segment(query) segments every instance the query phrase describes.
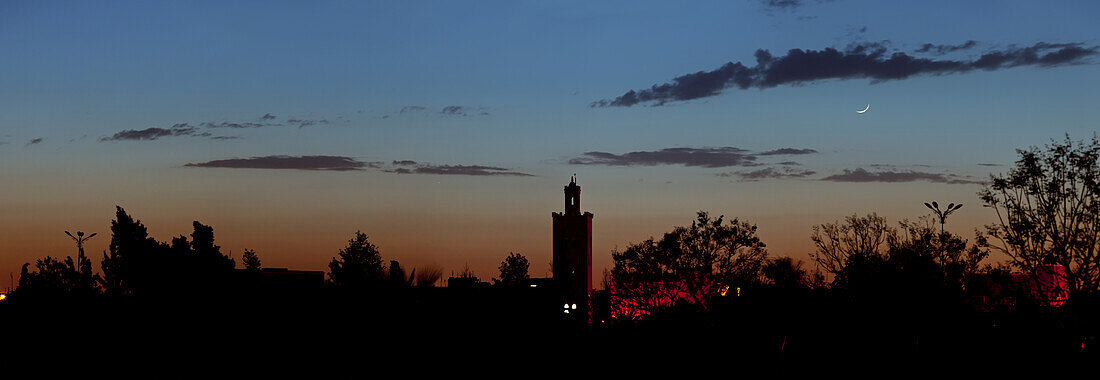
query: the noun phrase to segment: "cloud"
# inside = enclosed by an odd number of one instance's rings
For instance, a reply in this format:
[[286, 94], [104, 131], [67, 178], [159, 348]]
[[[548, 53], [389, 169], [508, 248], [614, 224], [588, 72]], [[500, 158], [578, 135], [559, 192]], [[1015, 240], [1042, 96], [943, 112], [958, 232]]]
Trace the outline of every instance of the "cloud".
[[[425, 174], [448, 175], [487, 176], [534, 176], [530, 174], [520, 172], [512, 171], [512, 169], [488, 166], [476, 165], [430, 165], [422, 164], [412, 169], [404, 168], [398, 168], [390, 170], [386, 170], [386, 172], [400, 174]], [[400, 161], [403, 162], [412, 162], [410, 161]]]
[[394, 160], [393, 162], [392, 160], [392, 165], [403, 166], [413, 166], [417, 165], [417, 161], [407, 160]]
[[767, 9], [792, 10], [799, 7], [803, 5], [803, 2], [800, 0], [761, 0], [761, 5]]
[[241, 139], [241, 137], [239, 136], [213, 136], [209, 138], [212, 140], [230, 140]]
[[185, 136], [192, 136], [207, 137], [212, 134], [204, 132], [199, 132], [197, 128], [186, 123], [180, 123], [166, 129], [164, 128], [152, 127], [141, 130], [135, 130], [131, 129], [120, 131], [109, 137], [102, 137], [99, 141], [121, 141], [125, 140], [136, 141], [150, 141], [159, 139], [164, 137]]
[[235, 123], [231, 122], [203, 122], [199, 124], [201, 127], [210, 128], [233, 128], [237, 129], [246, 128], [256, 128], [272, 126], [282, 126], [282, 124], [273, 122], [278, 117], [269, 113], [265, 113], [264, 115], [258, 118], [259, 122], [239, 122]]
[[439, 112], [445, 115], [449, 115], [468, 116], [463, 110], [464, 106], [446, 106]]
[[39, 144], [43, 142], [44, 142], [44, 138], [33, 138], [35, 139], [31, 139], [28, 143], [26, 143], [25, 147], [29, 147], [30, 146]]
[[478, 107], [456, 106], [445, 106], [440, 112], [440, 114], [451, 116], [469, 116], [469, 114], [474, 113], [478, 115], [489, 115], [485, 107]]
[[811, 149], [803, 149], [785, 148], [759, 153], [753, 153], [748, 150], [734, 147], [702, 148], [668, 148], [655, 151], [640, 151], [618, 154], [597, 151], [587, 152], [578, 157], [570, 159], [567, 163], [577, 165], [636, 166], [677, 165], [712, 168], [739, 166], [754, 166], [761, 165], [755, 162], [758, 156], [767, 155], [784, 155], [817, 153]]
[[759, 153], [756, 154], [760, 156], [781, 155], [798, 155], [813, 154], [818, 153], [816, 150], [810, 149], [780, 148], [782, 149], [778, 149]]
[[921, 53], [931, 53], [937, 55], [942, 55], [957, 51], [968, 50], [978, 45], [977, 41], [969, 40], [961, 44], [955, 45], [940, 45], [928, 43], [924, 44], [918, 49], [913, 52]]
[[377, 167], [377, 163], [363, 162], [350, 157], [317, 155], [311, 156], [298, 156], [275, 155], [260, 157], [227, 159], [196, 163], [189, 163], [183, 166], [190, 167], [213, 168], [273, 169], [315, 170], [326, 171], [354, 171]]
[[802, 178], [816, 174], [816, 172], [808, 170], [801, 170], [790, 168], [786, 168], [778, 169], [770, 167], [751, 171], [744, 171], [721, 173], [715, 174], [720, 177], [730, 177], [737, 178], [742, 181], [754, 182], [764, 179]]
[[[831, 1], [833, 0], [814, 0], [810, 1], [806, 0], [757, 0], [760, 4], [760, 10], [764, 13], [770, 16], [774, 16], [776, 11], [787, 12], [794, 12], [795, 10], [804, 6], [809, 2], [818, 3], [822, 3]], [[813, 17], [811, 16], [803, 16], [798, 18], [801, 20]]]
[[884, 43], [866, 43], [850, 46], [842, 51], [832, 47], [819, 50], [790, 49], [785, 55], [776, 57], [766, 50], [755, 51], [756, 66], [749, 67], [739, 62], [729, 62], [714, 70], [696, 72], [675, 77], [670, 82], [654, 85], [647, 89], [631, 90], [618, 97], [593, 101], [590, 107], [629, 107], [643, 103], [658, 106], [675, 101], [684, 101], [715, 96], [727, 89], [765, 89], [783, 85], [794, 85], [829, 79], [847, 80], [856, 79], [870, 79], [872, 83], [893, 80], [902, 80], [917, 76], [966, 73], [978, 70], [989, 71], [1022, 66], [1051, 67], [1086, 63], [1087, 58], [1097, 54], [1098, 46], [1086, 47], [1081, 43], [1055, 44], [1040, 42], [1027, 47], [1011, 47], [988, 52], [973, 60], [941, 60], [915, 57], [903, 52], [889, 53]]
[[307, 126], [311, 126], [321, 124], [329, 124], [329, 121], [326, 119], [315, 120], [307, 119], [290, 119], [286, 122], [293, 125], [297, 125], [298, 128], [302, 128]]
[[[490, 114], [487, 108], [482, 106], [472, 106], [451, 105], [442, 107], [438, 113], [439, 115], [448, 116], [459, 116], [464, 117], [474, 115], [486, 116]], [[401, 115], [417, 113], [422, 113], [427, 110], [426, 106], [405, 106], [396, 114]], [[378, 117], [382, 119], [387, 119], [391, 117], [391, 115], [387, 114]]]
[[986, 163], [979, 163], [976, 165], [982, 166], [991, 167], [995, 167], [1004, 166], [1000, 164]]
[[256, 128], [275, 125], [280, 125], [278, 124], [270, 124], [262, 123], [246, 122], [236, 123], [224, 122], [218, 123], [206, 122], [202, 122], [199, 126], [206, 128], [232, 128], [236, 129], [251, 128]]
[[985, 182], [968, 179], [965, 177], [948, 173], [935, 173], [911, 171], [896, 171], [892, 170], [873, 172], [868, 171], [862, 168], [858, 168], [853, 170], [845, 169], [842, 174], [837, 174], [821, 178], [822, 181], [845, 182], [856, 182], [860, 183], [869, 182], [880, 182], [893, 183], [923, 181], [950, 184], [982, 184]]

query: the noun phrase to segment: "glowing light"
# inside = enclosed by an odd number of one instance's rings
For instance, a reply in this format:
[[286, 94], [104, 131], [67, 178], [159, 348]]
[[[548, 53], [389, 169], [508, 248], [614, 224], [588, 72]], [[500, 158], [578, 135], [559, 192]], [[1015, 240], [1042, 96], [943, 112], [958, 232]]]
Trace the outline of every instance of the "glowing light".
[[729, 289], [729, 286], [727, 285], [724, 286], [723, 285], [719, 291], [720, 296], [726, 296], [727, 293]]
[[577, 310], [577, 303], [576, 305], [575, 303], [571, 305], [571, 308], [575, 310], [576, 308]]
[[736, 296], [738, 296], [738, 298], [741, 294], [741, 289], [742, 288], [738, 287], [736, 289]]
[[566, 309], [568, 310], [564, 310], [565, 315], [566, 314], [569, 314], [570, 312], [570, 310]]
[[563, 308], [565, 309], [569, 309], [569, 305], [570, 304], [566, 303]]
[[7, 297], [6, 294], [0, 294], [0, 301], [4, 301]]
[[537, 284], [530, 284], [529, 286], [532, 288], [536, 288], [537, 286]]

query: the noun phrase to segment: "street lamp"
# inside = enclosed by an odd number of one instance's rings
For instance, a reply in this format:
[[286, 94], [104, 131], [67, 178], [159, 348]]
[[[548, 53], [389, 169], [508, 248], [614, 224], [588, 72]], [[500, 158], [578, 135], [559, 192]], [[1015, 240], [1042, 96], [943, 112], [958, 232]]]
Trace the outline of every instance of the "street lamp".
[[93, 237], [97, 235], [97, 233], [93, 233], [87, 236], [82, 231], [78, 231], [75, 236], [68, 231], [64, 231], [66, 235], [70, 237], [77, 243], [78, 251], [78, 260], [76, 264], [77, 268], [79, 268], [85, 257], [84, 252], [84, 242]]
[[952, 203], [947, 206], [946, 210], [941, 211], [937, 202], [932, 200], [931, 204], [927, 203], [924, 203], [925, 206], [933, 211], [936, 215], [941, 226], [941, 234], [945, 233], [944, 232], [944, 226], [947, 216], [953, 212], [961, 208], [963, 204], [957, 204]]

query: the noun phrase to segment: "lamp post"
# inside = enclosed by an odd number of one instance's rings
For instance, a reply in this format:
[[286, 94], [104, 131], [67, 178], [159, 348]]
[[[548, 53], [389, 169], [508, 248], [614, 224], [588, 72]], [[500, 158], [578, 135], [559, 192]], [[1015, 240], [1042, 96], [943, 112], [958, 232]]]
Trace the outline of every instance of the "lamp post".
[[66, 235], [70, 237], [77, 243], [78, 251], [78, 259], [76, 263], [77, 270], [80, 271], [79, 267], [81, 266], [84, 259], [84, 249], [83, 245], [85, 241], [97, 235], [97, 233], [93, 233], [87, 236], [82, 231], [78, 231], [75, 236], [68, 231], [64, 231]]
[[931, 204], [927, 203], [924, 203], [925, 206], [933, 211], [937, 217], [940, 225], [941, 225], [941, 236], [944, 232], [944, 226], [947, 216], [953, 212], [961, 208], [963, 204], [957, 204], [952, 203], [947, 206], [946, 210], [941, 211], [937, 202], [932, 200]]

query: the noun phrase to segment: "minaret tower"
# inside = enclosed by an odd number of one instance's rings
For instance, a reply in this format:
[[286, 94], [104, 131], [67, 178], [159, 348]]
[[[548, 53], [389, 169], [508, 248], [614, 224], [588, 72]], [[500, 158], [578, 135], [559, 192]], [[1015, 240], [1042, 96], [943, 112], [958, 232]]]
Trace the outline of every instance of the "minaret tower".
[[589, 302], [592, 286], [592, 226], [593, 214], [588, 212], [580, 213], [580, 187], [576, 183], [575, 174], [568, 185], [564, 187], [565, 201], [564, 213], [552, 213], [553, 223], [553, 277], [562, 294], [563, 314], [570, 314], [570, 318], [586, 321], [589, 314]]

